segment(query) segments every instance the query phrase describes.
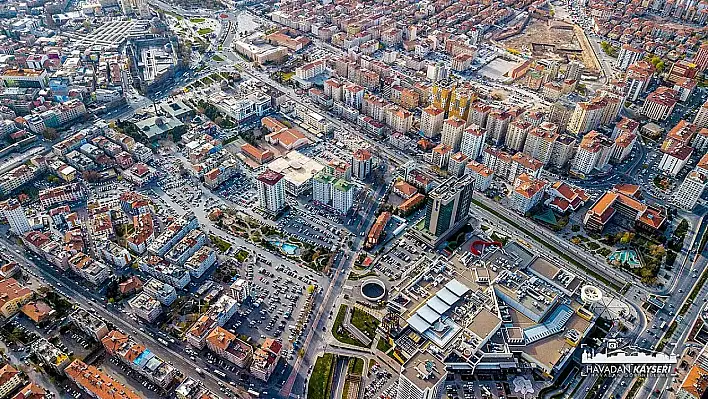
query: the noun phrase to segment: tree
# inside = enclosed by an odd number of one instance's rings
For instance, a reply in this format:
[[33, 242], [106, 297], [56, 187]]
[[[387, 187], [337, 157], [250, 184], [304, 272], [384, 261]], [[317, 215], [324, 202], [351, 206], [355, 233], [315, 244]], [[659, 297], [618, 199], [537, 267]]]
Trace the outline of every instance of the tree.
[[94, 171], [88, 171], [88, 170], [83, 172], [82, 176], [84, 180], [91, 183], [98, 182], [100, 179], [100, 175], [98, 172]]
[[53, 141], [60, 137], [60, 136], [56, 129], [54, 128], [46, 128], [42, 134], [43, 138], [48, 141]]

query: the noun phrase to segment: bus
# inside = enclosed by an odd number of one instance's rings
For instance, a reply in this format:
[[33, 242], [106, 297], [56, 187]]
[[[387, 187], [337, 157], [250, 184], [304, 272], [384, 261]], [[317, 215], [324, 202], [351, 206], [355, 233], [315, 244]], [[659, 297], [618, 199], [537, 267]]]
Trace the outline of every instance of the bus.
[[226, 379], [226, 374], [223, 372], [217, 369], [214, 369], [213, 373], [223, 379]]
[[250, 389], [246, 392], [253, 397], [257, 398], [261, 395], [258, 392], [252, 389]]

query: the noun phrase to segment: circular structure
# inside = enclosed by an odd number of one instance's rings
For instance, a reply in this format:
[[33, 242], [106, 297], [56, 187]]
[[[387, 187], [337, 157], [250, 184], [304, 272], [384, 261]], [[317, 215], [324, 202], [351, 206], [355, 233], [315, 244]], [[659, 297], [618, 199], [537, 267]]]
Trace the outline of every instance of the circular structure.
[[581, 288], [581, 298], [585, 303], [589, 304], [593, 304], [598, 302], [602, 300], [603, 296], [601, 290], [597, 287], [590, 285], [586, 285]]
[[361, 288], [361, 292], [362, 296], [368, 300], [373, 302], [378, 301], [382, 299], [386, 293], [386, 288], [382, 281], [378, 279], [368, 279], [362, 283]]

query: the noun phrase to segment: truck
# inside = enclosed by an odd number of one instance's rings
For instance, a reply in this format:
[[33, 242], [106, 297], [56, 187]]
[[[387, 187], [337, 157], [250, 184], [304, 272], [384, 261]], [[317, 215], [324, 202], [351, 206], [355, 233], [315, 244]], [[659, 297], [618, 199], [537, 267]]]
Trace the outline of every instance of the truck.
[[257, 398], [260, 396], [260, 393], [252, 389], [250, 389], [246, 392], [252, 397]]
[[200, 368], [195, 368], [196, 373], [201, 376], [203, 377], [204, 375], [204, 371]]

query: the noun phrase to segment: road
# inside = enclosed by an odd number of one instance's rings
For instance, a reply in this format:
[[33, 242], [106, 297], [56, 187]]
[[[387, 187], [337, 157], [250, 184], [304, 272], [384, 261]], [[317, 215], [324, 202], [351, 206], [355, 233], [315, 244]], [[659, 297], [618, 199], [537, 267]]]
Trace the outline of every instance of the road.
[[[363, 237], [356, 235], [353, 240], [354, 242], [351, 250], [345, 246], [340, 247], [342, 255], [337, 262], [332, 282], [328, 288], [307, 336], [303, 344], [305, 351], [304, 356], [298, 358], [289, 377], [280, 392], [281, 397], [288, 398], [294, 394], [303, 396], [307, 383], [307, 375], [309, 375], [309, 367], [313, 366], [317, 356], [323, 352], [326, 347], [326, 341], [322, 329], [326, 326], [328, 318], [322, 316], [332, 310], [337, 297], [340, 295], [349, 271], [353, 266], [357, 254], [365, 242]], [[373, 216], [378, 208], [378, 201], [372, 201], [368, 206], [362, 219], [366, 221], [363, 231], [367, 231], [375, 221]], [[376, 199], [381, 198], [386, 187], [382, 185], [376, 193]], [[304, 366], [308, 371], [301, 373], [300, 369]]]
[[[668, 343], [664, 350], [680, 355], [685, 347], [687, 336], [693, 323], [700, 316], [703, 300], [692, 303], [687, 313], [679, 317], [678, 312], [682, 308], [698, 279], [692, 276], [700, 275], [705, 268], [708, 261], [703, 254], [695, 255], [706, 228], [705, 218], [701, 217], [698, 228], [689, 228], [682, 250], [677, 259], [678, 268], [673, 281], [663, 293], [666, 299], [664, 307], [651, 316], [651, 326], [638, 335], [634, 341], [636, 345], [646, 348], [655, 348], [666, 332], [658, 329], [659, 325], [665, 321], [669, 327], [676, 320], [677, 326], [671, 337], [667, 337]], [[635, 396], [637, 398], [649, 398], [658, 388], [660, 392], [665, 392], [664, 388], [671, 382], [671, 377], [651, 377], [646, 379], [645, 384]], [[634, 376], [625, 376], [614, 380], [607, 390], [607, 397], [613, 398], [622, 396], [631, 386]], [[697, 298], [705, 298], [708, 287], [704, 286]]]
[[220, 382], [237, 397], [245, 399], [250, 398], [245, 389], [228, 385], [213, 375], [208, 373], [201, 377], [194, 371], [200, 366], [193, 361], [189, 360], [183, 353], [179, 353], [170, 347], [164, 346], [147, 333], [136, 328], [135, 322], [128, 317], [117, 312], [108, 310], [102, 306], [99, 299], [74, 281], [48, 267], [42, 267], [27, 259], [22, 248], [12, 241], [2, 238], [1, 240], [8, 249], [6, 253], [25, 269], [49, 286], [54, 287], [78, 305], [86, 309], [91, 309], [98, 316], [128, 334], [139, 343], [148, 348], [159, 357], [176, 367], [184, 375], [203, 382], [206, 387], [214, 392], [220, 392]]

